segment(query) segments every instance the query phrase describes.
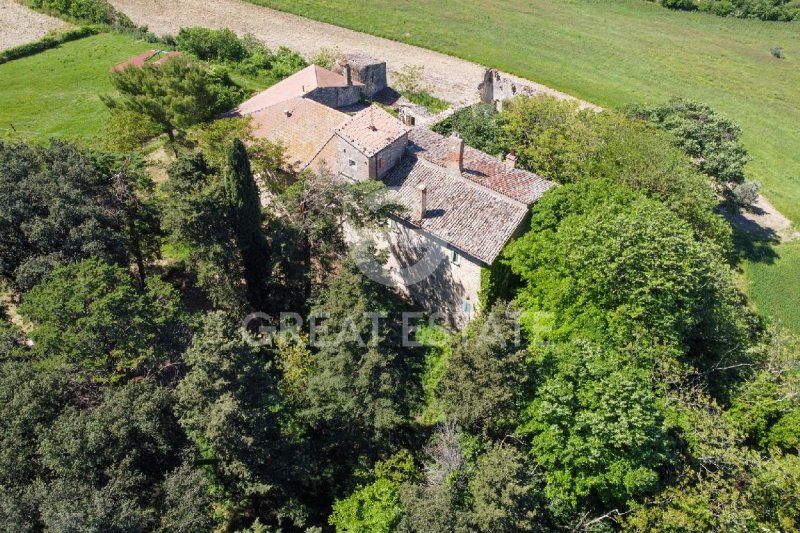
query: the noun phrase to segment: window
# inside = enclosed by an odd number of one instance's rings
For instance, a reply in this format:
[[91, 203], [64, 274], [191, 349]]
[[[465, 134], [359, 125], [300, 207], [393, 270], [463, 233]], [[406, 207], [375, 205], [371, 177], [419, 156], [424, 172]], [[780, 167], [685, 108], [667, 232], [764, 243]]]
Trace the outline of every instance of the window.
[[377, 164], [377, 166], [378, 170], [382, 169], [383, 163], [383, 159], [381, 158], [379, 158]]
[[456, 265], [460, 265], [460, 255], [456, 250], [452, 249], [450, 251], [449, 249], [449, 254], [450, 262]]
[[467, 315], [471, 315], [472, 311], [472, 304], [469, 299], [470, 298], [465, 298], [462, 302], [462, 312]]

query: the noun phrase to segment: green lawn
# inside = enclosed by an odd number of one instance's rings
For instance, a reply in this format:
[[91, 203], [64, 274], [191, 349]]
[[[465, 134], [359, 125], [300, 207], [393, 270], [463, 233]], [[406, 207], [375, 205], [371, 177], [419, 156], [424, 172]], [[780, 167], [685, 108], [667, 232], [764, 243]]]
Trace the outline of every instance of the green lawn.
[[[369, 2], [342, 0], [250, 0], [255, 3], [439, 51], [521, 75], [607, 107], [633, 102], [659, 102], [678, 95], [703, 101], [738, 121], [744, 129], [744, 140], [754, 159], [749, 166], [750, 176], [761, 181], [771, 202], [797, 224], [800, 220], [800, 23], [779, 23], [724, 18], [702, 13], [675, 12], [642, 0], [463, 0], [459, 2], [436, 2], [428, 0], [373, 0]], [[777, 46], [784, 47], [784, 60], [773, 58], [769, 50]]]
[[108, 33], [98, 35], [67, 43], [57, 48], [0, 65], [0, 137], [11, 130], [11, 123], [19, 134], [26, 138], [43, 139], [53, 136], [76, 138], [88, 138], [101, 133], [109, 112], [97, 95], [112, 92], [112, 87], [109, 78], [109, 68], [154, 46], [122, 35]]
[[800, 286], [800, 241], [779, 245], [774, 248], [777, 257], [774, 262], [744, 262], [745, 273], [748, 280], [747, 290], [748, 294], [761, 313], [771, 316], [778, 322], [792, 332], [800, 335], [800, 298], [798, 294]]

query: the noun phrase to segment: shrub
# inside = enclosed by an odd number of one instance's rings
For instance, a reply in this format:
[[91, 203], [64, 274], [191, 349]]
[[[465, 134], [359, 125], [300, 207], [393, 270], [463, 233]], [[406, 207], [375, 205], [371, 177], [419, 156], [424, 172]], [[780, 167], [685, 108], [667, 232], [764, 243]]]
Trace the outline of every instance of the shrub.
[[792, 0], [656, 0], [661, 5], [670, 9], [683, 10], [697, 10], [725, 17], [750, 18], [768, 21], [785, 21], [800, 20], [800, 3]]
[[12, 48], [0, 52], [0, 64], [16, 59], [33, 55], [48, 49], [54, 48], [64, 43], [97, 34], [101, 32], [100, 28], [93, 26], [85, 26], [68, 30], [62, 33], [54, 35], [48, 35], [37, 41]]
[[124, 14], [115, 9], [107, 0], [27, 0], [26, 5], [33, 9], [53, 13], [75, 20], [98, 24], [106, 24], [131, 28], [135, 26], [131, 20]]
[[696, 10], [697, 6], [693, 0], [661, 0], [661, 5], [668, 8], [672, 9], [685, 10]]
[[774, 47], [771, 49], [771, 53], [775, 58], [782, 59], [785, 57], [783, 53], [783, 48], [781, 47]]
[[328, 69], [333, 69], [343, 54], [341, 50], [337, 47], [331, 48], [321, 48], [317, 54], [311, 58], [310, 63]]
[[757, 181], [746, 181], [743, 183], [738, 185], [732, 189], [732, 192], [734, 199], [738, 205], [745, 207], [751, 206], [758, 200], [761, 184]]
[[249, 53], [244, 44], [234, 32], [227, 28], [218, 30], [199, 27], [192, 27], [188, 28], [181, 28], [176, 38], [176, 43], [179, 50], [190, 53], [203, 60], [229, 61], [238, 62], [248, 57]]

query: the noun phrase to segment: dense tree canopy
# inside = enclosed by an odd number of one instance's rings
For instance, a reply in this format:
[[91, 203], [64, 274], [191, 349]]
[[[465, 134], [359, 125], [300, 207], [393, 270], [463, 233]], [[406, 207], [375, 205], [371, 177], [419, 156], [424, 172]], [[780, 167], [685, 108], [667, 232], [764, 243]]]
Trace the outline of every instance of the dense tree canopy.
[[[798, 531], [800, 372], [797, 340], [767, 326], [750, 310], [729, 264], [730, 228], [716, 212], [718, 186], [709, 174], [733, 173], [743, 164], [734, 127], [698, 103], [673, 103], [657, 108], [655, 125], [614, 112], [585, 111], [555, 99], [519, 97], [497, 113], [487, 105], [460, 111], [440, 127], [497, 154], [516, 149], [520, 166], [561, 181], [531, 207], [530, 223], [485, 273], [478, 316], [461, 332], [431, 323], [403, 293], [369, 280], [351, 259], [350, 232], [382, 225], [394, 209], [381, 182], [344, 183], [325, 173], [296, 175], [284, 168], [282, 147], [249, 139], [246, 119], [201, 124], [215, 91], [195, 87], [207, 75], [181, 60], [121, 75], [154, 85], [116, 100], [130, 119], [151, 106], [179, 130], [196, 122], [163, 182], [154, 185], [140, 156], [104, 154], [56, 141], [42, 147], [0, 142], [0, 529], [12, 531], [200, 532], [205, 531], [481, 532], [598, 531]], [[183, 49], [220, 61], [279, 61], [251, 42], [227, 32], [184, 31]], [[171, 85], [170, 71], [186, 70], [187, 80]]]
[[29, 352], [47, 368], [58, 369], [80, 380], [117, 382], [134, 376], [162, 371], [160, 367], [173, 361], [183, 348], [188, 332], [183, 324], [182, 310], [177, 291], [157, 278], [148, 279], [144, 291], [137, 290], [130, 275], [125, 269], [90, 259], [59, 268], [28, 292], [20, 309], [21, 315], [31, 323], [30, 337], [34, 344]]

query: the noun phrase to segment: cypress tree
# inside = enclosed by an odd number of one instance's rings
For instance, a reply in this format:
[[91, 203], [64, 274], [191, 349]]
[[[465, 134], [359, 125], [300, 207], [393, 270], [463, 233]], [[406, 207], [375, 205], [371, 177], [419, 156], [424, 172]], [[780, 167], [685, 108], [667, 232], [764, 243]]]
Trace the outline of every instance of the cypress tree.
[[236, 243], [241, 255], [248, 296], [251, 305], [257, 309], [266, 303], [266, 288], [270, 275], [270, 253], [268, 243], [261, 229], [262, 216], [258, 191], [252, 173], [245, 146], [237, 137], [233, 142], [228, 153], [228, 166], [225, 177], [225, 187], [229, 202], [231, 217]]

